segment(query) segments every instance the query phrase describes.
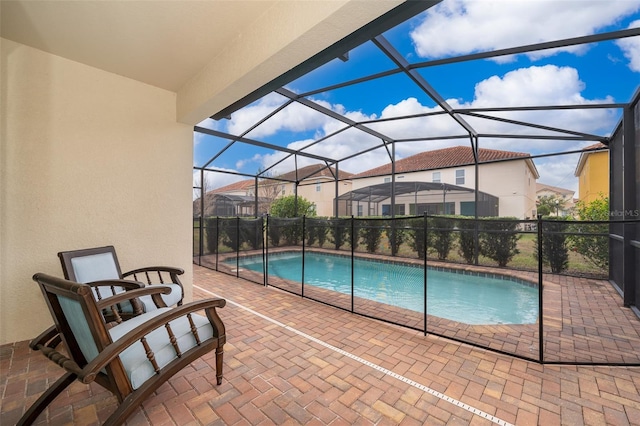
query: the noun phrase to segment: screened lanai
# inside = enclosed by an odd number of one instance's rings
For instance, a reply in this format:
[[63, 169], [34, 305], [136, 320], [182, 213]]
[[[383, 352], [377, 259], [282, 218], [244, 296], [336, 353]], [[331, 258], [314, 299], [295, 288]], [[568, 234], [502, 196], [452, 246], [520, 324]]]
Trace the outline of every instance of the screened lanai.
[[[393, 216], [397, 215], [448, 214], [475, 215], [476, 192], [472, 189], [445, 183], [423, 182], [401, 182], [394, 184], [389, 182], [356, 189], [341, 195], [337, 199], [338, 212], [340, 216], [348, 216], [352, 215], [361, 216]], [[498, 206], [499, 200], [495, 197], [482, 192], [478, 192], [478, 217], [485, 217], [498, 216]], [[394, 199], [395, 210], [391, 209], [391, 199]]]
[[[637, 3], [616, 2], [611, 10], [598, 3], [556, 2], [550, 10], [533, 1], [527, 14], [506, 2], [501, 10], [483, 9], [473, 2], [445, 1], [407, 2], [196, 126], [194, 140], [194, 185], [196, 202], [202, 199], [201, 188], [221, 187], [240, 180], [254, 180], [254, 188], [271, 180], [282, 186], [282, 195], [331, 198], [334, 213], [322, 224], [316, 220], [278, 219], [272, 222], [285, 239], [269, 240], [276, 232], [265, 231], [264, 245], [269, 249], [287, 245], [304, 251], [318, 242], [307, 240], [310, 230], [328, 227], [333, 238], [351, 228], [351, 251], [365, 250], [355, 236], [374, 226], [358, 220], [375, 217], [383, 231], [385, 248], [372, 250], [372, 254], [395, 257], [404, 250], [416, 258], [440, 257], [439, 248], [416, 249], [418, 231], [431, 232], [454, 233], [460, 242], [470, 222], [472, 253], [466, 262], [474, 266], [506, 266], [488, 261], [480, 253], [483, 236], [502, 233], [512, 223], [520, 241], [530, 241], [528, 259], [542, 255], [542, 235], [589, 233], [583, 248], [606, 246], [606, 260], [599, 268], [619, 294], [623, 305], [640, 315], [639, 231], [640, 169], [640, 78], [631, 53], [640, 39], [640, 9]], [[538, 217], [537, 182], [571, 190], [577, 203], [580, 186], [599, 182], [607, 188], [608, 215], [575, 228]], [[573, 175], [581, 155], [598, 153], [607, 154], [606, 171], [597, 178]], [[401, 222], [400, 228], [414, 233], [413, 246], [395, 247], [398, 226], [382, 221], [389, 217], [404, 221], [409, 215], [416, 223]], [[544, 275], [558, 272], [540, 256], [537, 263], [512, 266], [538, 275], [540, 292]], [[440, 163], [417, 160], [445, 150], [458, 151], [460, 147], [471, 151], [470, 161], [445, 157]], [[329, 171], [333, 179], [320, 181], [297, 171], [314, 163]], [[598, 25], [575, 18], [578, 9], [604, 7]], [[255, 223], [218, 218], [227, 227], [255, 231]], [[220, 244], [210, 252], [196, 252], [196, 258], [214, 255], [219, 266]], [[435, 216], [456, 214], [467, 217], [443, 223]], [[195, 229], [196, 240], [202, 248], [206, 229]], [[483, 216], [495, 219], [493, 228], [481, 224]], [[254, 210], [253, 217], [263, 225], [262, 211]], [[398, 169], [399, 162], [409, 163], [411, 168]], [[576, 269], [574, 275], [591, 273]], [[336, 250], [346, 250], [336, 241]]]

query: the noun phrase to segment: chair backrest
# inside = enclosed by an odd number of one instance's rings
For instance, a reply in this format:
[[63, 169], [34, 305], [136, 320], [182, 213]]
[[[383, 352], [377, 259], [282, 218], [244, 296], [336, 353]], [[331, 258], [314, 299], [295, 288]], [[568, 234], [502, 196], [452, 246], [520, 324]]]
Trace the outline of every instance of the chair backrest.
[[[66, 349], [69, 358], [82, 368], [98, 356], [113, 341], [107, 329], [102, 313], [98, 307], [92, 293], [92, 288], [88, 285], [74, 282], [42, 274], [36, 274], [32, 277], [38, 284], [44, 296], [55, 324]], [[129, 385], [116, 377], [126, 377], [125, 369], [119, 359], [115, 359], [102, 371], [96, 379], [99, 383], [117, 393], [121, 392], [126, 393]]]
[[90, 286], [52, 277], [45, 281], [41, 278], [41, 274], [35, 274], [34, 278], [40, 286], [52, 316], [71, 357], [81, 368], [95, 358], [104, 347], [112, 342], [104, 323], [102, 315], [97, 308]]
[[115, 250], [113, 246], [100, 247], [70, 251], [66, 251], [58, 253], [62, 266], [63, 272], [66, 279], [81, 283], [85, 283], [102, 280], [117, 279], [122, 279], [122, 273], [118, 261]]

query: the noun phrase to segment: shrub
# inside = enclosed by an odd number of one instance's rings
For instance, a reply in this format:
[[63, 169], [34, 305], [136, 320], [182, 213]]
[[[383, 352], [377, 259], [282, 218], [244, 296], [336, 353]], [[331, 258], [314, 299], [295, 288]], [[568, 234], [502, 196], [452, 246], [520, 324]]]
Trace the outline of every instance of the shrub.
[[458, 241], [458, 251], [461, 257], [465, 260], [467, 264], [473, 264], [475, 261], [475, 253], [476, 249], [475, 242], [475, 221], [473, 220], [459, 218], [456, 223], [459, 230]]
[[[572, 230], [578, 234], [570, 236], [569, 241], [570, 248], [576, 251], [593, 264], [602, 269], [607, 270], [609, 263], [609, 238], [594, 234], [607, 234], [609, 230], [608, 224], [579, 223], [575, 223]], [[601, 194], [600, 197], [589, 203], [578, 201], [576, 208], [577, 217], [582, 221], [607, 221], [610, 219], [609, 214], [609, 200], [607, 196]]]
[[410, 228], [408, 232], [408, 241], [410, 248], [417, 253], [419, 258], [424, 259], [426, 254], [427, 240], [425, 234], [424, 222], [424, 218], [413, 218], [408, 220], [409, 226]]
[[218, 244], [218, 231], [217, 226], [216, 217], [210, 217], [205, 219], [205, 225], [206, 245], [207, 253], [212, 254], [217, 252]]
[[434, 217], [429, 220], [428, 229], [430, 250], [436, 252], [437, 256], [439, 260], [445, 260], [454, 244], [456, 236], [453, 231], [453, 226], [455, 223], [452, 219], [444, 217]]
[[286, 218], [301, 217], [303, 216], [312, 217], [316, 215], [314, 204], [303, 197], [297, 197], [297, 202], [295, 194], [275, 199], [270, 208], [270, 212], [271, 216]]
[[246, 242], [251, 249], [257, 249], [262, 247], [263, 238], [263, 234], [262, 219], [240, 219], [240, 236], [239, 246]]
[[407, 225], [407, 221], [403, 219], [397, 219], [395, 220], [390, 220], [387, 222], [389, 226], [386, 231], [387, 237], [391, 251], [392, 256], [397, 256], [400, 247], [407, 237], [407, 230], [405, 229]]
[[[541, 244], [542, 248], [542, 257], [543, 263], [550, 266], [552, 273], [560, 273], [567, 269], [569, 258], [569, 247], [567, 239], [567, 235], [562, 233], [567, 232], [567, 227], [566, 220], [560, 217], [551, 216], [545, 217], [542, 225], [543, 235]], [[538, 245], [537, 243], [534, 256], [538, 256]]]
[[280, 245], [281, 233], [281, 226], [278, 222], [276, 218], [268, 217], [267, 222], [267, 232], [269, 241], [272, 247], [277, 247]]
[[228, 247], [233, 251], [237, 251], [241, 244], [239, 237], [237, 219], [235, 218], [219, 218], [219, 237], [222, 244]]
[[497, 262], [500, 267], [506, 266], [519, 251], [517, 248], [517, 243], [520, 238], [517, 229], [518, 225], [517, 218], [485, 218], [480, 223], [482, 231], [479, 236], [480, 240], [480, 254], [489, 258]]
[[334, 219], [329, 221], [330, 226], [332, 231], [332, 237], [329, 241], [335, 244], [335, 249], [338, 250], [346, 243], [348, 242], [350, 235], [351, 225], [349, 219]]
[[361, 241], [365, 246], [366, 251], [369, 253], [375, 253], [381, 240], [383, 228], [380, 226], [381, 222], [374, 220], [363, 220], [358, 220], [358, 235]]
[[322, 247], [326, 241], [329, 228], [327, 219], [323, 218], [324, 219], [310, 219], [306, 221], [306, 231], [307, 245], [311, 246], [317, 241], [319, 247]]

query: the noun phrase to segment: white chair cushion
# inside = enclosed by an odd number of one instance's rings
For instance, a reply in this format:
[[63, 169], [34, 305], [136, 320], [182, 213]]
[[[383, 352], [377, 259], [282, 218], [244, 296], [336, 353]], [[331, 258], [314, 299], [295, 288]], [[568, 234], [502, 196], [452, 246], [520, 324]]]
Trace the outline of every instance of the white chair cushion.
[[[181, 300], [182, 294], [182, 290], [179, 284], [172, 283], [170, 284], [153, 284], [154, 286], [163, 287], [167, 287], [171, 288], [171, 293], [167, 294], [160, 295], [167, 306], [172, 306], [177, 304]], [[147, 312], [157, 309], [151, 295], [147, 295], [139, 297], [139, 299], [143, 305], [144, 311]]]
[[[130, 380], [133, 389], [137, 389], [155, 374], [152, 364], [147, 358], [143, 344], [137, 341], [120, 354], [120, 359]], [[160, 369], [177, 357], [175, 350], [170, 342], [169, 334], [164, 326], [146, 335], [147, 342], [154, 353], [155, 359]], [[175, 319], [169, 323], [181, 352], [183, 353], [197, 345], [196, 341], [191, 332], [191, 327], [187, 316]], [[160, 314], [171, 310], [171, 308], [160, 308], [133, 318], [114, 327], [109, 330], [112, 340], [116, 341], [128, 332]], [[207, 318], [197, 314], [191, 315], [201, 342], [213, 336], [213, 330]]]
[[93, 255], [78, 257], [71, 259], [71, 263], [76, 277], [76, 281], [80, 283], [85, 283], [102, 280], [113, 279], [118, 279], [119, 275], [117, 269], [114, 259], [111, 253], [102, 253]]

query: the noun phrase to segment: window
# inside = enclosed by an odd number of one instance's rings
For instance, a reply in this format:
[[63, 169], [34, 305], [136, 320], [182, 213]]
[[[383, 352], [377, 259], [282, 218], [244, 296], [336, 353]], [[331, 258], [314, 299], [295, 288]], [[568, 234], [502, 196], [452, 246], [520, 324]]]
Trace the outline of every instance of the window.
[[[405, 215], [405, 205], [403, 204], [396, 204], [395, 207], [395, 214], [398, 215]], [[389, 204], [383, 204], [382, 207], [382, 215], [385, 216], [390, 216], [391, 214], [391, 205]]]
[[441, 181], [441, 172], [433, 172], [432, 175], [432, 182], [435, 183], [440, 183]]
[[281, 187], [281, 195], [283, 195], [284, 197], [285, 193], [285, 184], [282, 184]]
[[363, 205], [360, 205], [360, 203], [357, 207], [357, 216], [363, 216]]
[[456, 170], [456, 185], [460, 185], [465, 184], [465, 170], [463, 169], [459, 170]]
[[385, 177], [384, 179], [384, 183], [388, 183], [391, 182], [391, 178], [389, 177]]
[[455, 202], [446, 202], [445, 204], [441, 203], [426, 203], [410, 204], [409, 207], [410, 215], [421, 215], [425, 214], [432, 215], [455, 214]]
[[316, 180], [316, 192], [321, 192], [321, 185], [320, 180]]

